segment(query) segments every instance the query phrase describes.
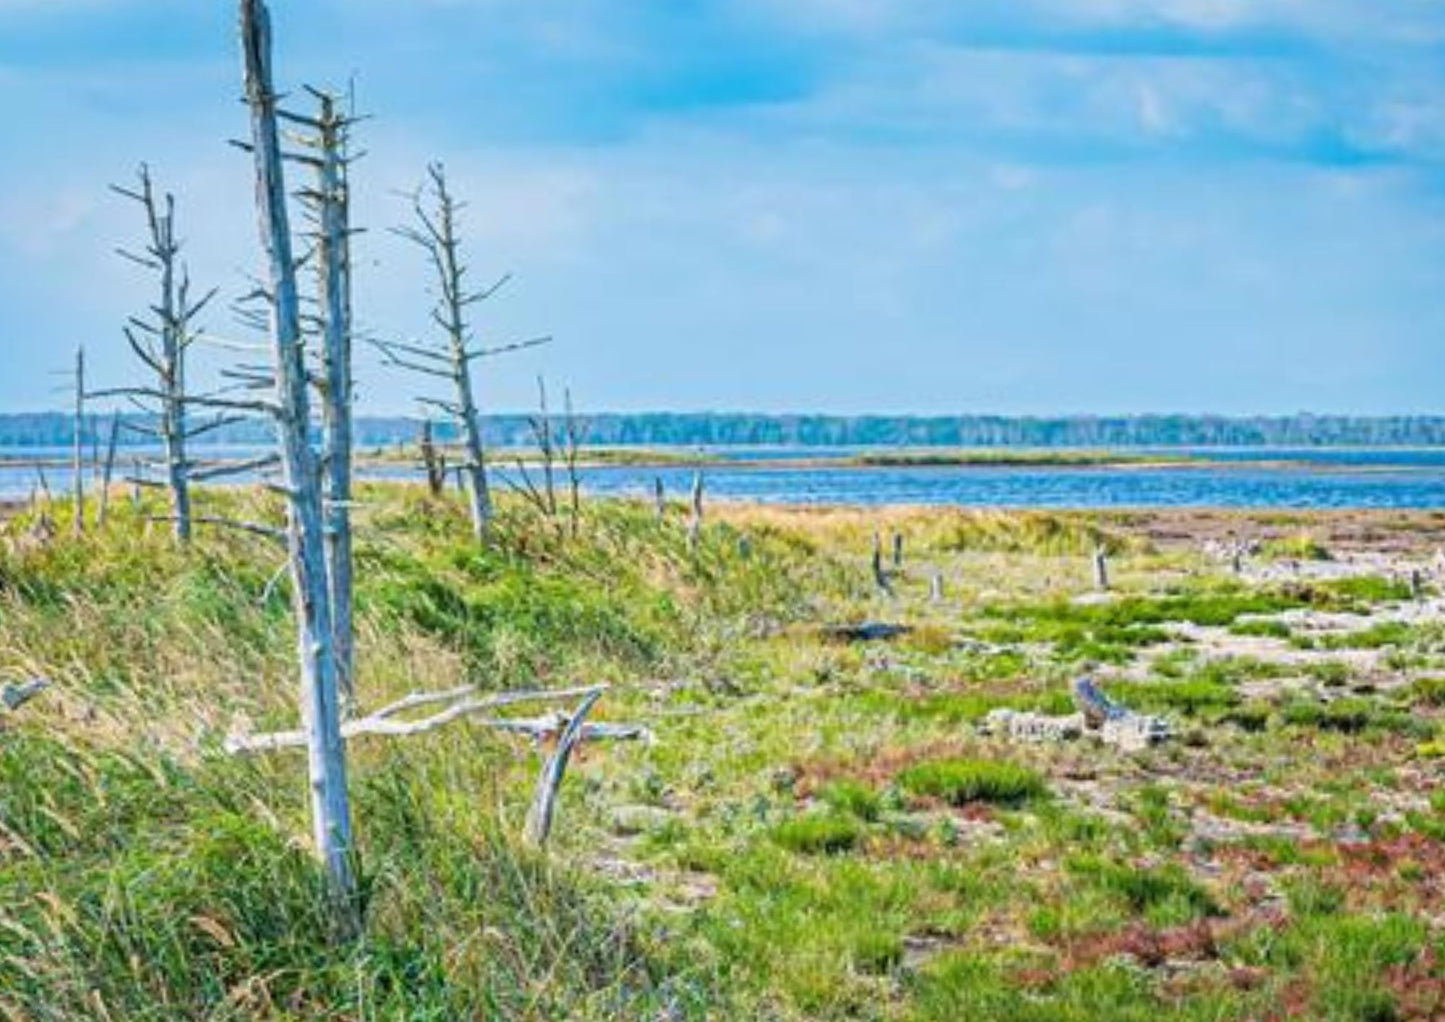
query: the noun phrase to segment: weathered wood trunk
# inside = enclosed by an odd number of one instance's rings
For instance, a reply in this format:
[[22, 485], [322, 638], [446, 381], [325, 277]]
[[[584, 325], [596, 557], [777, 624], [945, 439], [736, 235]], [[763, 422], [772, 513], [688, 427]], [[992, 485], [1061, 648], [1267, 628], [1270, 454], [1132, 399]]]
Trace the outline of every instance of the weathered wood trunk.
[[279, 443], [288, 503], [288, 544], [298, 631], [302, 715], [308, 742], [308, 767], [315, 847], [329, 880], [339, 930], [348, 937], [359, 931], [359, 921], [345, 755], [340, 729], [339, 687], [326, 560], [319, 468], [308, 440], [309, 410], [307, 373], [302, 344], [298, 294], [276, 115], [276, 96], [272, 81], [270, 16], [264, 0], [240, 0], [246, 98], [250, 111], [260, 238], [268, 263]]
[[666, 513], [666, 500], [663, 479], [659, 476], [654, 476], [654, 501], [656, 518], [659, 523], [665, 520]]
[[1102, 546], [1097, 546], [1094, 550], [1092, 559], [1095, 588], [1101, 592], [1107, 591], [1110, 587], [1109, 575], [1106, 549]]
[[351, 310], [349, 196], [344, 156], [346, 124], [331, 96], [322, 95], [319, 121], [321, 149], [318, 186], [319, 218], [319, 297], [322, 314], [323, 346], [326, 382], [323, 405], [327, 484], [327, 559], [337, 669], [343, 697], [348, 706], [355, 700], [351, 503], [353, 491], [353, 447], [352, 314]]

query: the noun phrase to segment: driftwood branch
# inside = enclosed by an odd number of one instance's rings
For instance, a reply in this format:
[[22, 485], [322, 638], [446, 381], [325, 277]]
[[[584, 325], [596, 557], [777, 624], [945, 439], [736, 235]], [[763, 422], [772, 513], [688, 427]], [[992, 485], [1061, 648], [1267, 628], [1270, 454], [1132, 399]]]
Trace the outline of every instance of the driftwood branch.
[[[476, 686], [464, 686], [441, 692], [412, 694], [369, 715], [346, 722], [341, 728], [341, 738], [348, 739], [363, 735], [409, 736], [435, 730], [458, 719], [516, 704], [585, 698], [606, 691], [606, 685], [556, 690], [533, 690], [484, 696], [477, 694]], [[306, 737], [302, 730], [248, 736], [236, 735], [227, 739], [225, 747], [231, 754], [251, 754], [306, 746]], [[502, 718], [478, 718], [473, 721], [481, 725], [541, 737], [561, 731], [566, 725], [566, 719], [554, 714], [532, 719]], [[644, 726], [588, 724], [583, 737], [618, 739], [650, 739], [651, 733]], [[451, 704], [430, 716], [414, 720], [396, 720], [397, 715], [414, 709], [444, 703]]]
[[583, 736], [586, 717], [603, 693], [600, 689], [587, 696], [573, 713], [560, 736], [556, 747], [541, 771], [533, 801], [529, 811], [525, 827], [525, 839], [535, 846], [544, 845], [549, 835], [554, 816], [557, 795], [572, 752]]

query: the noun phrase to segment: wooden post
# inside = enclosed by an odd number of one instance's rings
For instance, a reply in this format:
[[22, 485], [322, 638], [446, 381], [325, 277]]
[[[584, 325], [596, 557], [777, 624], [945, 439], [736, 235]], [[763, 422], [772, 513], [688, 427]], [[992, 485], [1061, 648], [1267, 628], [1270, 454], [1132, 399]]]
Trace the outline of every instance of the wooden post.
[[930, 581], [930, 598], [933, 603], [941, 603], [944, 598], [944, 585], [942, 573], [938, 571], [934, 571], [931, 576]]
[[264, 0], [240, 0], [241, 37], [256, 177], [256, 195], [260, 240], [267, 257], [279, 442], [288, 507], [287, 537], [297, 622], [303, 721], [307, 736], [309, 782], [315, 849], [328, 877], [339, 934], [350, 938], [360, 931], [345, 753], [341, 736], [339, 690], [327, 574], [319, 467], [309, 443], [309, 382], [302, 342], [299, 301], [276, 114], [277, 98], [273, 83], [270, 15]]
[[695, 473], [691, 493], [691, 514], [688, 531], [688, 546], [693, 552], [697, 549], [700, 539], [704, 515], [704, 478], [702, 473], [699, 469]]
[[105, 456], [102, 465], [97, 516], [97, 529], [104, 529], [108, 514], [109, 495], [121, 421], [119, 411], [112, 414]]
[[421, 426], [420, 449], [426, 474], [428, 489], [432, 497], [437, 498], [442, 495], [445, 483], [445, 463], [440, 457], [435, 444], [432, 424], [429, 419], [423, 419]]
[[871, 568], [874, 581], [877, 587], [883, 594], [891, 596], [893, 592], [892, 585], [885, 567], [881, 534], [875, 531], [873, 535], [873, 545], [871, 559]]
[[1092, 561], [1095, 587], [1100, 592], [1108, 591], [1110, 587], [1109, 575], [1106, 550], [1101, 543], [1094, 548]]
[[664, 521], [666, 514], [666, 502], [664, 484], [661, 476], [654, 476], [654, 502], [656, 518], [659, 523]]
[[75, 536], [82, 536], [85, 530], [84, 440], [85, 426], [85, 359], [83, 346], [77, 348], [75, 360], [75, 384], [72, 458], [74, 510], [73, 528]]
[[892, 559], [894, 568], [901, 569], [903, 565], [904, 555], [904, 538], [901, 531], [895, 530], [892, 535]]

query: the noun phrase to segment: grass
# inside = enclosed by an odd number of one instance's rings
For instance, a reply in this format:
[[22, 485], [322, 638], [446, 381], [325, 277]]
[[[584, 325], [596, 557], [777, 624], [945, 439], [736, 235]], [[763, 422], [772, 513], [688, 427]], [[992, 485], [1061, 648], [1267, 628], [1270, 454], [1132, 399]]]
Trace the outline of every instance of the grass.
[[898, 782], [903, 789], [913, 794], [940, 799], [954, 805], [981, 802], [1012, 806], [1044, 797], [1047, 793], [1047, 784], [1037, 772], [1021, 765], [1002, 761], [951, 759], [913, 765], [899, 774]]
[[[649, 723], [655, 744], [585, 743], [566, 775], [552, 845], [542, 854], [517, 840], [540, 762], [538, 749], [463, 722], [415, 739], [355, 739], [349, 763], [368, 929], [361, 943], [333, 942], [310, 844], [303, 760], [291, 754], [235, 760], [219, 750], [228, 732], [295, 725], [294, 633], [275, 548], [261, 537], [205, 531], [189, 551], [120, 502], [105, 536], [61, 537], [40, 548], [23, 542], [23, 515], [0, 538], [0, 680], [44, 674], [56, 687], [0, 725], [0, 1019], [477, 1019], [1086, 1020], [1428, 1017], [1444, 978], [1422, 918], [1441, 909], [1434, 880], [1445, 857], [1444, 797], [1427, 780], [1445, 707], [1436, 633], [1359, 626], [1411, 659], [1410, 683], [1362, 693], [1345, 664], [1322, 660], [1312, 678], [1269, 657], [1217, 659], [1173, 636], [1185, 622], [1286, 639], [1268, 617], [1297, 607], [1365, 612], [1401, 599], [1401, 586], [1384, 578], [1251, 586], [1192, 555], [1157, 551], [1141, 514], [868, 511], [719, 507], [691, 552], [679, 508], [662, 524], [641, 503], [589, 502], [576, 538], [507, 498], [490, 541], [472, 543], [460, 503], [400, 486], [368, 486], [358, 552], [359, 690], [364, 708], [422, 689], [611, 683], [597, 719]], [[1109, 694], [1140, 709], [1189, 719], [1188, 740], [1127, 756], [1089, 741], [1023, 747], [977, 735], [975, 725], [993, 708], [1070, 713], [1068, 684], [1085, 660], [1131, 664], [1132, 681], [1100, 676]], [[904, 531], [908, 555], [892, 601], [876, 597], [867, 562], [873, 532]], [[897, 619], [915, 635], [889, 644], [820, 642], [820, 624]], [[275, 499], [259, 493], [203, 491], [203, 512], [273, 519]], [[1113, 550], [1117, 590], [1106, 600], [1081, 601], [1095, 544]], [[928, 600], [927, 573], [936, 568], [951, 579], [944, 603]]]

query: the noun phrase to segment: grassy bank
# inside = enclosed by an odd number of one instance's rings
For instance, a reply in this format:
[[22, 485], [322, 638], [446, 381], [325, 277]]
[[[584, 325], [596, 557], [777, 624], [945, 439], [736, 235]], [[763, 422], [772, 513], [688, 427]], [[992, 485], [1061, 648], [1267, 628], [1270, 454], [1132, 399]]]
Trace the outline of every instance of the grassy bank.
[[[1236, 578], [1189, 550], [1160, 548], [1140, 516], [719, 509], [690, 552], [681, 507], [664, 523], [641, 505], [591, 503], [576, 535], [511, 501], [486, 548], [471, 544], [460, 504], [430, 501], [412, 487], [366, 487], [357, 572], [362, 706], [468, 682], [499, 689], [609, 681], [598, 718], [650, 724], [656, 744], [586, 745], [567, 776], [554, 844], [541, 856], [516, 840], [540, 757], [530, 744], [466, 723], [410, 739], [357, 738], [350, 763], [369, 929], [356, 946], [326, 940], [323, 895], [306, 851], [304, 764], [289, 754], [236, 760], [219, 749], [226, 733], [294, 726], [293, 635], [279, 551], [256, 535], [209, 532], [188, 552], [126, 505], [103, 536], [71, 540], [60, 508], [58, 539], [35, 545], [24, 517], [8, 522], [0, 570], [0, 679], [45, 674], [56, 688], [0, 723], [0, 1017], [15, 1019], [1202, 1019], [1427, 1017], [1445, 1003], [1439, 959], [1445, 796], [1436, 765], [1445, 643], [1438, 625], [1408, 617], [1408, 587], [1337, 555], [1326, 578]], [[1094, 664], [1116, 695], [1175, 720], [1182, 740], [1132, 756], [1086, 744], [1018, 745], [978, 735], [973, 725], [994, 707], [1067, 712], [1069, 678]], [[874, 531], [906, 536], [892, 598], [876, 592], [868, 565]], [[912, 630], [889, 643], [838, 643], [820, 626], [868, 619], [906, 623]], [[1116, 593], [1087, 599], [1094, 547], [1110, 550]], [[271, 514], [262, 496], [206, 493], [215, 513]]]

